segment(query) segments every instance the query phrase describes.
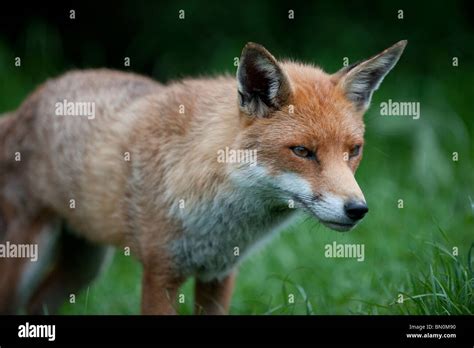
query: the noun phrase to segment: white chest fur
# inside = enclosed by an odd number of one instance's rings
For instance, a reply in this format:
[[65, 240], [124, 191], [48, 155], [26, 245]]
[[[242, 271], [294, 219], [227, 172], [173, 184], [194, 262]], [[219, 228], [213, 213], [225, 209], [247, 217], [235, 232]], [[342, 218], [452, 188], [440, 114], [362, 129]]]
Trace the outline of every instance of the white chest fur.
[[209, 280], [223, 277], [230, 271], [235, 264], [242, 260], [252, 248], [259, 244], [274, 232], [280, 229], [282, 222], [287, 221], [292, 214], [290, 209], [283, 207], [277, 208], [272, 200], [243, 190], [230, 194], [217, 195], [213, 201], [199, 204], [194, 207], [184, 209], [177, 213], [184, 226], [184, 233], [182, 237], [172, 243], [171, 250], [180, 269], [185, 275], [196, 275], [202, 280]]

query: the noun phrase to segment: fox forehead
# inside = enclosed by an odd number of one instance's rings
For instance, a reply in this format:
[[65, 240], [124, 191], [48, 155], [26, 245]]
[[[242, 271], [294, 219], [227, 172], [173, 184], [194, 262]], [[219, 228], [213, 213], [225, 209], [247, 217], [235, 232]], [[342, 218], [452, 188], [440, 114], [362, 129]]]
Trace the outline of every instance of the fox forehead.
[[[363, 112], [357, 110], [352, 102], [347, 99], [343, 92], [338, 86], [334, 76], [328, 74], [319, 68], [314, 66], [292, 62], [283, 62], [282, 67], [289, 78], [292, 89], [292, 94], [288, 105], [276, 114], [280, 124], [289, 128], [284, 131], [290, 137], [298, 136], [294, 141], [305, 141], [310, 145], [314, 141], [322, 142], [326, 141], [334, 142], [338, 140], [349, 142], [362, 142], [364, 133]], [[280, 135], [285, 139], [285, 134]]]

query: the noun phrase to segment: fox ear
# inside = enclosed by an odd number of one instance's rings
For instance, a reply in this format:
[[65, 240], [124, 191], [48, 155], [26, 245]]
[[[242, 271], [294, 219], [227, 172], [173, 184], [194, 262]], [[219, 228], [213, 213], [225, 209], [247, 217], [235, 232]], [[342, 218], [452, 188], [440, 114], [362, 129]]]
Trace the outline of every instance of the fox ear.
[[275, 59], [263, 46], [253, 43], [247, 43], [242, 52], [237, 72], [237, 76], [240, 107], [242, 111], [249, 115], [259, 117], [268, 117], [271, 111], [278, 110], [287, 103], [291, 92], [290, 84], [286, 75]]
[[339, 79], [339, 83], [343, 89], [348, 99], [354, 103], [358, 109], [365, 110], [369, 107], [373, 92], [377, 90], [384, 78], [388, 73], [396, 64], [400, 57], [408, 41], [404, 40], [399, 42], [373, 57], [340, 70], [336, 75]]

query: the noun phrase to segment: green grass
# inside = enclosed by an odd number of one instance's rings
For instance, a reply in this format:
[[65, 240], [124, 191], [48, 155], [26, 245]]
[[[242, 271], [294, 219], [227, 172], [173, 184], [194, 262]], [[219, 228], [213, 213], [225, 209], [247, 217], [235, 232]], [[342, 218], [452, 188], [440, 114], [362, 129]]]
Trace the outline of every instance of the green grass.
[[445, 315], [458, 314], [462, 315], [469, 314], [474, 314], [474, 277], [472, 260], [474, 249], [474, 243], [470, 248], [467, 257], [463, 259], [458, 256], [453, 255], [453, 251], [447, 250], [444, 246], [438, 245], [433, 245], [434, 249], [434, 263], [429, 265], [429, 268], [417, 275], [412, 277], [412, 294], [407, 294], [408, 298], [400, 307], [402, 314], [432, 314]]
[[[305, 222], [291, 228], [262, 250], [245, 261], [241, 267], [231, 310], [232, 314], [472, 314], [474, 310], [474, 279], [471, 264], [473, 249], [455, 242], [433, 243], [425, 241], [423, 237], [412, 238], [403, 233], [397, 237], [399, 243], [393, 243], [392, 236], [377, 238], [372, 235], [370, 241], [365, 237], [369, 232], [363, 228], [351, 234], [341, 235], [318, 226], [314, 223]], [[117, 253], [111, 267], [86, 291], [79, 296], [75, 304], [66, 304], [61, 311], [65, 314], [135, 314], [139, 312], [140, 283], [140, 266], [130, 257]], [[366, 258], [364, 262], [347, 259], [325, 259], [323, 245], [334, 240], [343, 243], [366, 243]], [[192, 314], [192, 279], [183, 286], [181, 291], [185, 296], [185, 303], [179, 305], [180, 314]], [[459, 247], [459, 256], [453, 256], [452, 247]], [[434, 239], [444, 239], [440, 233], [435, 235]], [[403, 295], [403, 304], [397, 301]], [[295, 302], [290, 302], [290, 294]]]

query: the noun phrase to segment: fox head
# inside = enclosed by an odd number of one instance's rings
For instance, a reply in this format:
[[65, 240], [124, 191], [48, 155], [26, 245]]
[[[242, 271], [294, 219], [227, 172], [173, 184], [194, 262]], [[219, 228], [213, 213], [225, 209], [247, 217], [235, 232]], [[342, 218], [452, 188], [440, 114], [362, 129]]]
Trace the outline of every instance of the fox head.
[[243, 48], [237, 73], [239, 104], [243, 130], [238, 144], [240, 148], [257, 150], [256, 166], [242, 166], [237, 169], [237, 175], [262, 188], [272, 196], [305, 210], [314, 215], [322, 224], [339, 231], [349, 231], [369, 212], [364, 196], [354, 177], [357, 168], [362, 158], [364, 143], [364, 131], [363, 114], [368, 109], [372, 95], [387, 74], [396, 64], [406, 45], [406, 41], [401, 41], [371, 58], [344, 68], [334, 74], [328, 74], [316, 67], [288, 61], [278, 62], [264, 47], [250, 42]]

